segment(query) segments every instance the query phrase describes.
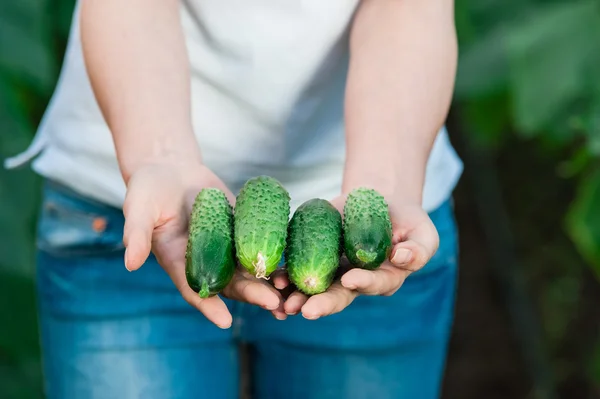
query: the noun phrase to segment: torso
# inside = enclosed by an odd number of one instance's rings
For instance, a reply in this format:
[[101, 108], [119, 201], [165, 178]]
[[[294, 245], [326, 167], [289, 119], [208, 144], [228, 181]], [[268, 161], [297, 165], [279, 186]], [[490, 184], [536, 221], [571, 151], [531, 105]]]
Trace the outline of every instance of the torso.
[[[189, 0], [182, 2], [181, 15], [192, 71], [192, 110], [195, 132], [206, 163], [236, 192], [246, 179], [257, 174], [269, 174], [281, 180], [290, 191], [293, 199], [292, 208], [312, 197], [332, 197], [338, 194], [341, 185], [344, 157], [343, 97], [348, 58], [348, 27], [359, 0], [300, 0], [283, 2], [276, 0]], [[111, 205], [120, 206], [124, 198], [125, 188], [120, 175], [110, 134], [96, 103], [83, 64], [78, 23], [75, 17], [60, 81], [38, 132], [37, 143], [31, 151], [43, 150], [34, 163], [34, 169], [43, 175], [66, 184], [75, 190]], [[462, 166], [442, 130], [435, 145], [428, 166], [424, 203], [425, 208], [433, 208], [448, 197], [460, 173]]]

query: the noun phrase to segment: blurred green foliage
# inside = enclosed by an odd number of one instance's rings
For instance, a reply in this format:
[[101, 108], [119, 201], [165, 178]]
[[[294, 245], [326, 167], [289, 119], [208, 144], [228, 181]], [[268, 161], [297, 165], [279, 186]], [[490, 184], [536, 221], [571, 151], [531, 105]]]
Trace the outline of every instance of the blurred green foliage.
[[[4, 297], [0, 304], [0, 318], [2, 326], [0, 330], [0, 398], [30, 399], [42, 396], [41, 374], [33, 274], [34, 270], [34, 257], [35, 225], [40, 193], [40, 182], [38, 177], [27, 168], [11, 171], [0, 168], [0, 265], [0, 291]], [[74, 3], [73, 0], [18, 0], [0, 2], [0, 159], [13, 155], [25, 149], [31, 140], [57, 79]]]
[[600, 153], [600, 48], [600, 3], [595, 0], [566, 1], [536, 0], [457, 0], [457, 21], [461, 47], [461, 56], [455, 94], [456, 101], [461, 104], [464, 118], [474, 139], [482, 143], [501, 146], [509, 131], [524, 139], [535, 139], [549, 151], [567, 148], [572, 155], [556, 166], [561, 176], [579, 179], [580, 189], [565, 220], [565, 227], [579, 250], [600, 277], [600, 174], [598, 170]]
[[[533, 143], [550, 158], [556, 159], [555, 173], [558, 178], [575, 180], [578, 187], [563, 218], [563, 228], [600, 282], [600, 67], [600, 3], [596, 0], [456, 0], [456, 18], [461, 52], [455, 94], [455, 105], [472, 144], [510, 153], [515, 138]], [[569, 327], [583, 301], [584, 274], [564, 248], [546, 248], [547, 255], [565, 259], [560, 269], [549, 272], [540, 252], [537, 259], [528, 259], [526, 274], [540, 296], [537, 302], [543, 320], [547, 350], [552, 353], [558, 380], [572, 372], [564, 370], [574, 366], [565, 362], [558, 353], [569, 335]], [[588, 380], [592, 386], [600, 387], [600, 349], [589, 353], [587, 368]], [[528, 191], [539, 189], [554, 190], [547, 185], [532, 182], [529, 188], [505, 186], [505, 190], [522, 189], [521, 207], [527, 208]], [[531, 234], [538, 227], [527, 227], [527, 215], [516, 225], [531, 235], [521, 238], [533, 245], [542, 245]]]
[[[556, 173], [565, 178], [579, 179], [579, 190], [565, 219], [564, 227], [581, 253], [600, 277], [600, 171], [598, 167], [600, 152], [600, 15], [600, 2], [592, 0], [456, 0], [456, 17], [461, 52], [455, 100], [471, 139], [480, 144], [502, 149], [509, 136], [535, 141], [546, 151], [569, 155], [556, 164]], [[20, 0], [1, 2], [0, 10], [0, 159], [25, 150], [32, 137], [57, 80], [75, 0]], [[0, 398], [33, 398], [41, 396], [38, 344], [33, 285], [35, 224], [39, 199], [39, 180], [27, 167], [16, 171], [0, 170], [0, 283], [0, 290], [8, 300], [0, 301], [0, 318], [4, 327], [0, 331]], [[589, 365], [590, 378], [598, 378], [600, 367], [600, 348]], [[564, 288], [554, 286], [548, 292], [548, 298], [564, 295]], [[569, 286], [578, 287], [577, 280], [568, 277]], [[559, 323], [549, 330], [561, 332], [563, 323]]]

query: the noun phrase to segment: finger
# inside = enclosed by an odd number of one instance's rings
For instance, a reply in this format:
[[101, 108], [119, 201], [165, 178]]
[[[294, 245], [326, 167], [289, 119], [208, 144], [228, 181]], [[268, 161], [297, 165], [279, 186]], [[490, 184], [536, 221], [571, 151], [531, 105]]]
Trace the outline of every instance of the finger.
[[281, 307], [282, 300], [281, 296], [274, 288], [262, 281], [245, 277], [240, 273], [236, 273], [229, 285], [223, 290], [223, 294], [228, 298], [256, 305], [268, 310], [274, 311]]
[[279, 320], [285, 320], [287, 316], [284, 310], [284, 302], [280, 293], [263, 281], [254, 280], [240, 273], [236, 273], [233, 280], [223, 292], [226, 297], [236, 300], [250, 303], [271, 311], [272, 315]]
[[310, 320], [314, 320], [324, 316], [330, 315], [341, 311], [351, 304], [358, 294], [358, 292], [344, 287], [338, 282], [336, 282], [325, 292], [321, 294], [315, 295], [309, 298], [302, 308], [303, 317]]
[[170, 263], [168, 268], [164, 268], [170, 276], [176, 287], [188, 304], [200, 311], [209, 320], [219, 327], [225, 329], [230, 327], [232, 323], [232, 316], [223, 300], [217, 296], [215, 296], [203, 299], [194, 291], [189, 287], [184, 271], [185, 265], [181, 262]]
[[437, 245], [425, 245], [415, 240], [408, 240], [395, 245], [391, 252], [390, 263], [399, 268], [414, 272], [423, 267], [433, 256], [437, 250]]
[[282, 290], [286, 288], [289, 284], [289, 279], [286, 270], [282, 268], [278, 268], [278, 269], [274, 271], [271, 275], [271, 277], [273, 284], [278, 290]]
[[125, 255], [125, 267], [130, 271], [136, 270], [140, 268], [149, 256], [151, 250], [152, 236], [158, 217], [150, 200], [145, 196], [143, 187], [139, 185], [132, 179], [129, 187], [127, 196], [123, 207], [123, 211], [125, 218], [123, 241], [126, 248]]
[[411, 271], [415, 271], [421, 268], [433, 257], [439, 246], [439, 236], [437, 230], [431, 221], [423, 224], [417, 228], [409, 232], [403, 240], [395, 245], [391, 252], [390, 262], [397, 267], [406, 269]]
[[341, 195], [329, 201], [343, 216], [343, 210], [346, 199], [346, 195]]
[[287, 299], [284, 304], [284, 310], [287, 315], [294, 315], [298, 314], [301, 310], [303, 305], [305, 304], [308, 299], [306, 295], [299, 291], [294, 291]]
[[278, 308], [272, 311], [271, 312], [274, 317], [279, 320], [285, 320], [287, 317], [287, 315], [284, 308], [285, 303], [282, 297]]
[[180, 291], [184, 299], [192, 306], [200, 311], [208, 319], [220, 328], [226, 329], [232, 326], [232, 316], [223, 300], [217, 296], [210, 297], [205, 299], [200, 298], [198, 294], [188, 287], [181, 287]]
[[124, 262], [127, 270], [132, 271], [139, 269], [147, 259], [151, 250], [151, 231], [150, 233], [145, 229], [138, 225], [136, 226], [134, 222], [129, 222], [124, 229], [124, 239], [125, 249]]
[[367, 295], [391, 295], [397, 291], [403, 283], [410, 272], [396, 267], [390, 264], [386, 263], [377, 269], [372, 271], [361, 269], [352, 269], [342, 276], [341, 283], [346, 288], [358, 291], [359, 293]]

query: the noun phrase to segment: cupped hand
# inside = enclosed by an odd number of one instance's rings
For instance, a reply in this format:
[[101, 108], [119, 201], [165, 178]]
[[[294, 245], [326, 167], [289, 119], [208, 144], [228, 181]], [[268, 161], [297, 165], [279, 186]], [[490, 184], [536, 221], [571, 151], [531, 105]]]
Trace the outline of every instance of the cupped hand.
[[[233, 205], [236, 198], [219, 178], [203, 165], [196, 163], [175, 166], [171, 164], [160, 163], [141, 167], [133, 173], [127, 183], [127, 192], [123, 210], [125, 216], [124, 243], [126, 247], [125, 258], [125, 267], [131, 271], [139, 269], [144, 263], [152, 251], [185, 300], [205, 315], [208, 319], [221, 328], [229, 328], [232, 323], [232, 316], [222, 299], [218, 296], [203, 299], [189, 287], [185, 275], [185, 253], [187, 242], [189, 217], [195, 197], [202, 188], [211, 187], [221, 189]], [[285, 318], [281, 294], [264, 280], [258, 280], [238, 268], [232, 280], [222, 293], [224, 297], [249, 303], [268, 309], [278, 318]]]
[[[438, 249], [439, 243], [439, 235], [432, 221], [420, 205], [409, 205], [393, 199], [388, 199], [393, 232], [393, 247], [389, 259], [382, 264], [378, 269], [371, 271], [358, 268], [353, 268], [348, 271], [325, 292], [309, 297], [298, 291], [291, 294], [283, 305], [287, 314], [292, 315], [301, 312], [306, 319], [314, 319], [340, 312], [352, 303], [358, 295], [377, 295], [388, 296], [392, 295], [399, 289], [410, 274], [420, 269], [428, 262]], [[342, 213], [346, 196], [339, 196], [330, 202]]]

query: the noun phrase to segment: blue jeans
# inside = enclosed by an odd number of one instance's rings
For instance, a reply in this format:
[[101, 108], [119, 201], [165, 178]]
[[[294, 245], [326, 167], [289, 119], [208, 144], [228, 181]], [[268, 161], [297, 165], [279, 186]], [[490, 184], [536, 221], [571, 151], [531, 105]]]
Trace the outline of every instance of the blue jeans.
[[433, 259], [420, 271], [410, 276], [400, 290], [391, 297], [358, 297], [344, 312], [313, 321], [294, 315], [280, 322], [264, 309], [237, 302], [226, 301], [234, 317], [233, 328], [226, 330], [216, 328], [183, 300], [167, 275], [152, 256], [140, 270], [131, 273], [124, 269], [122, 236], [124, 219], [122, 211], [80, 196], [49, 181], [45, 187], [38, 231], [38, 257], [37, 282], [45, 390], [48, 399], [181, 399], [198, 398], [227, 399], [239, 397], [239, 372], [238, 343], [245, 342], [251, 345], [251, 383], [254, 397], [259, 399], [386, 398], [433, 399], [439, 397], [453, 315], [457, 269], [457, 233], [450, 202], [430, 214], [441, 237], [440, 247]]

